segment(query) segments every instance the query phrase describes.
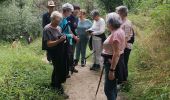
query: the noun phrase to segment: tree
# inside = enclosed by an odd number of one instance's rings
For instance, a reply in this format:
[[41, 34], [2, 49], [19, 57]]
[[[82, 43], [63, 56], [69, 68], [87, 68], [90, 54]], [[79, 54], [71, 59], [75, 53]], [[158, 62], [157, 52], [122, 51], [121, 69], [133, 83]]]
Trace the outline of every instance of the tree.
[[108, 12], [113, 12], [117, 6], [123, 5], [123, 0], [99, 0], [100, 4], [101, 2], [101, 7], [103, 5], [107, 13]]

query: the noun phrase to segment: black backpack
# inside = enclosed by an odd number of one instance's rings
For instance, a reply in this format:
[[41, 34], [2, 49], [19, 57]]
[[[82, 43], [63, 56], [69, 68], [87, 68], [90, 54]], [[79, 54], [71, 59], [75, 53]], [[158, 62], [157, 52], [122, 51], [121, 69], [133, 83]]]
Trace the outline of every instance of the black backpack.
[[132, 43], [133, 44], [135, 40], [135, 33], [133, 27], [132, 30], [133, 34], [131, 38], [128, 42], [128, 43]]

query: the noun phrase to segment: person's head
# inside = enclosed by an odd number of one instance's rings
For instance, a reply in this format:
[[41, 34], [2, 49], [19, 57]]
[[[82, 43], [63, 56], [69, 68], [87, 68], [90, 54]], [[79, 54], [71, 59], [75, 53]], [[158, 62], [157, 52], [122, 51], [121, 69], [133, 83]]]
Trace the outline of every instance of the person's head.
[[97, 10], [93, 10], [91, 13], [91, 15], [93, 19], [94, 20], [98, 21], [100, 17], [99, 11]]
[[50, 17], [51, 19], [51, 23], [57, 26], [59, 25], [61, 20], [62, 20], [62, 14], [61, 13], [57, 11], [53, 11]]
[[128, 13], [128, 8], [125, 6], [120, 6], [116, 8], [116, 12], [120, 15], [121, 18], [127, 17]]
[[71, 15], [72, 11], [74, 10], [73, 6], [69, 3], [66, 3], [63, 5], [62, 6], [63, 17], [67, 17]]
[[80, 12], [80, 17], [81, 19], [86, 18], [86, 10], [85, 9], [81, 9]]
[[49, 13], [52, 13], [54, 11], [54, 7], [55, 7], [54, 1], [50, 0], [50, 2], [49, 0], [47, 6]]
[[109, 13], [106, 17], [107, 26], [109, 31], [111, 31], [116, 30], [120, 28], [122, 22], [121, 21], [120, 17], [117, 13], [113, 12], [111, 13]]
[[74, 9], [75, 10], [71, 13], [75, 16], [78, 16], [80, 11], [80, 7], [77, 5], [73, 5]]

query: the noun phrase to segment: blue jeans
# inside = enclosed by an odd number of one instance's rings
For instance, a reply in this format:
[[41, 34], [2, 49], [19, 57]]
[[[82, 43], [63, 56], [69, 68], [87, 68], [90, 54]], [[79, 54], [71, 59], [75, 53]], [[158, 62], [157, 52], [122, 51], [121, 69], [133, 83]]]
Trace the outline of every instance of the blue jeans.
[[107, 100], [116, 100], [117, 96], [117, 83], [116, 79], [114, 80], [109, 80], [108, 77], [109, 71], [111, 64], [105, 59], [104, 63], [105, 71], [105, 79], [104, 90], [106, 97], [107, 95]]

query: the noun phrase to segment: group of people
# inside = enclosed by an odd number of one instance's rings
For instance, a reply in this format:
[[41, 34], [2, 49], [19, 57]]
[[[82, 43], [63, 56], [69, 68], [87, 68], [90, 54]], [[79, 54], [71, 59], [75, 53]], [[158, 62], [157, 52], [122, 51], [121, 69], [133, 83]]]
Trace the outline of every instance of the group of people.
[[[66, 80], [66, 79], [70, 77], [70, 70], [72, 73], [76, 73], [79, 71], [74, 67], [77, 66], [81, 55], [81, 65], [83, 68], [86, 64], [86, 50], [88, 42], [90, 48], [93, 52], [93, 64], [90, 70], [98, 71], [100, 68], [100, 66], [104, 66], [105, 70], [105, 81], [104, 90], [108, 100], [116, 100], [117, 94], [117, 84], [121, 84], [127, 81], [128, 73], [128, 61], [132, 46], [133, 42], [134, 42], [133, 38], [134, 34], [131, 22], [127, 19], [128, 11], [127, 6], [120, 6], [116, 8], [116, 12], [109, 13], [106, 17], [106, 21], [102, 18], [98, 10], [94, 10], [90, 13], [93, 20], [93, 24], [89, 19], [86, 18], [86, 10], [80, 8], [79, 6], [70, 4], [71, 3], [66, 3], [62, 5], [62, 12], [54, 11], [55, 3], [51, 0], [49, 0], [47, 8], [48, 6], [49, 11], [43, 15], [42, 26], [43, 26], [42, 49], [47, 51], [47, 58], [52, 64], [54, 68], [53, 69], [51, 81], [51, 86], [56, 89], [66, 98], [68, 98], [68, 95], [64, 93], [64, 89], [63, 89], [62, 85]], [[110, 33], [107, 38], [105, 34], [106, 29], [106, 25]], [[103, 64], [100, 63], [103, 62]]]

